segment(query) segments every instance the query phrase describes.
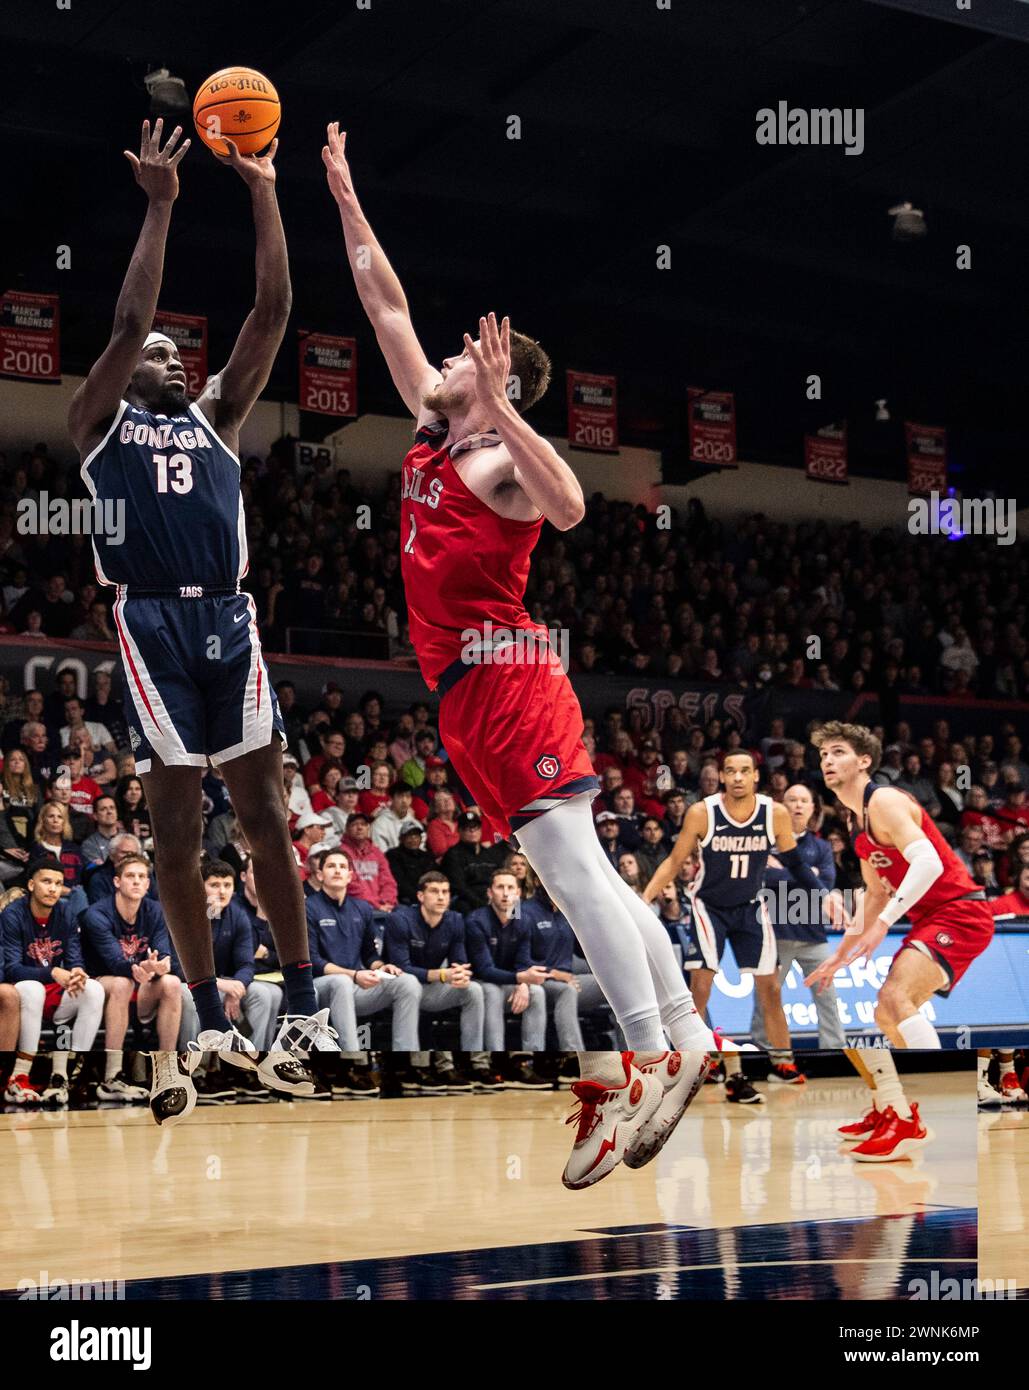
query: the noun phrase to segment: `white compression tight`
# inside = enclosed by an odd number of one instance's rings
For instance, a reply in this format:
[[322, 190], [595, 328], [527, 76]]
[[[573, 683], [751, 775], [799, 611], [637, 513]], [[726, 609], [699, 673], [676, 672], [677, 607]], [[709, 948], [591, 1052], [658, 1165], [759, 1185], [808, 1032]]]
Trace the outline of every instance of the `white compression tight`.
[[608, 860], [595, 834], [589, 795], [582, 794], [547, 812], [517, 832], [519, 844], [550, 896], [570, 922], [592, 970], [617, 1017], [629, 1047], [635, 1051], [664, 1051], [666, 1029], [675, 1048], [705, 1051], [715, 1049], [713, 1036], [700, 1019], [668, 938], [656, 916], [618, 875]]

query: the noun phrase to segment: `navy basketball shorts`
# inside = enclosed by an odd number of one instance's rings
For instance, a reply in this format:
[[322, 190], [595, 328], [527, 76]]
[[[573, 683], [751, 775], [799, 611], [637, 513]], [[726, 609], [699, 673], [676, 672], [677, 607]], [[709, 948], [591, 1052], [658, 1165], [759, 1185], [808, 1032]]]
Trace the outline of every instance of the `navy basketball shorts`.
[[717, 972], [727, 942], [731, 946], [740, 974], [770, 975], [776, 972], [778, 955], [775, 935], [765, 904], [759, 900], [732, 906], [713, 906], [698, 896], [693, 898], [693, 935], [700, 949], [703, 967]]
[[284, 725], [261, 651], [253, 598], [245, 593], [208, 594], [194, 598], [126, 594], [120, 589], [113, 611], [123, 665], [124, 685], [131, 698], [124, 701], [138, 773], [150, 772], [153, 754], [165, 765], [199, 767], [226, 762], [270, 744], [277, 733], [285, 745]]

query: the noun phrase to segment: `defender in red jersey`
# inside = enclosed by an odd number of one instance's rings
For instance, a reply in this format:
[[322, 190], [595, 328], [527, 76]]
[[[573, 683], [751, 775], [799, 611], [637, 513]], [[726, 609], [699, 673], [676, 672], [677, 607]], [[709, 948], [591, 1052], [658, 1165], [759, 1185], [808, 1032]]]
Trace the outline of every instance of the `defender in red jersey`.
[[[584, 516], [583, 491], [568, 464], [522, 419], [550, 382], [550, 361], [539, 345], [491, 315], [479, 319], [479, 339], [465, 334], [463, 351], [433, 368], [417, 340], [401, 285], [359, 206], [345, 153], [345, 134], [332, 124], [322, 153], [330, 189], [337, 203], [356, 287], [398, 390], [416, 421], [415, 443], [403, 462], [401, 529], [402, 569], [412, 638], [425, 682], [440, 695], [439, 735], [452, 762], [496, 837], [514, 836], [551, 897], [567, 916], [596, 975], [641, 1068], [667, 1056], [667, 1045], [703, 1053], [716, 1044], [700, 1018], [665, 933], [654, 914], [618, 876], [600, 847], [589, 806], [600, 785], [582, 740], [583, 717], [553, 636], [531, 619], [523, 603], [531, 556], [544, 521], [566, 531]], [[568, 1186], [585, 1187], [606, 1174], [630, 1151], [639, 1124], [607, 1123], [603, 1113], [629, 1095], [634, 1116], [645, 1091], [665, 1104], [654, 1153], [691, 1097], [678, 1066], [648, 1076], [618, 1054], [582, 1054], [582, 1124], [565, 1180]]]
[[993, 936], [993, 918], [982, 890], [976, 885], [923, 809], [903, 790], [870, 782], [881, 756], [880, 742], [866, 727], [833, 721], [822, 726], [813, 735], [826, 785], [850, 811], [857, 832], [854, 847], [861, 860], [865, 888], [857, 925], [850, 925], [837, 952], [808, 977], [807, 983], [829, 981], [840, 967], [873, 954], [894, 922], [906, 913], [912, 924], [880, 990], [875, 1020], [896, 1046], [940, 1047], [939, 1038], [931, 1023], [918, 1012], [933, 994], [948, 995], [976, 957], [985, 950]]

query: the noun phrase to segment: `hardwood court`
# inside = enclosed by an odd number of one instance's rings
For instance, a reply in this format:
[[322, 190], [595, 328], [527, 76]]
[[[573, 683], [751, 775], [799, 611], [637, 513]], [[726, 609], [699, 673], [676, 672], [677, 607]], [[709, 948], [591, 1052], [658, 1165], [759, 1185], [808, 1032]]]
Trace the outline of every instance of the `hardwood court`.
[[1006, 1289], [1012, 1280], [1021, 1297], [1029, 1297], [1029, 1109], [1007, 1109], [999, 1112], [983, 1111], [979, 1116], [979, 1172], [980, 1194], [979, 1259], [980, 1277]]
[[961, 1278], [975, 1274], [976, 1141], [974, 1073], [912, 1077], [910, 1088], [939, 1137], [920, 1162], [860, 1166], [838, 1151], [834, 1128], [865, 1110], [865, 1094], [850, 1080], [813, 1081], [803, 1088], [766, 1088], [769, 1104], [745, 1109], [724, 1103], [720, 1087], [706, 1086], [658, 1161], [643, 1171], [619, 1170], [593, 1189], [571, 1194], [559, 1183], [572, 1132], [561, 1123], [572, 1107], [568, 1093], [475, 1095], [425, 1099], [202, 1108], [176, 1130], [159, 1132], [144, 1110], [0, 1116], [0, 1290], [13, 1291], [21, 1280], [125, 1281], [127, 1298], [614, 1298], [907, 1297], [907, 1283], [929, 1264]]

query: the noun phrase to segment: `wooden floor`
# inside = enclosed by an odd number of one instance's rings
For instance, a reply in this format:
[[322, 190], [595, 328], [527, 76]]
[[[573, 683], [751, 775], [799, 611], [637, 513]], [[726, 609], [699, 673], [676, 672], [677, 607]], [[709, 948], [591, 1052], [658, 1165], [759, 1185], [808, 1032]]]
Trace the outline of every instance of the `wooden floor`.
[[1029, 1109], [979, 1114], [980, 1219], [979, 1234], [980, 1277], [1008, 1289], [1008, 1280], [1025, 1296], [1029, 1295]]
[[0, 1290], [13, 1290], [22, 1279], [125, 1280], [129, 1297], [551, 1297], [892, 1297], [922, 1261], [966, 1271], [975, 1254], [976, 1160], [975, 1075], [971, 1072], [908, 1078], [937, 1139], [918, 1164], [858, 1165], [838, 1149], [835, 1126], [864, 1112], [866, 1095], [857, 1081], [814, 1081], [802, 1088], [767, 1088], [768, 1105], [745, 1108], [725, 1104], [720, 1087], [707, 1086], [657, 1162], [636, 1174], [622, 1168], [592, 1189], [571, 1194], [559, 1182], [573, 1132], [562, 1124], [573, 1103], [568, 1093], [476, 1095], [406, 1100], [210, 1107], [172, 1131], [158, 1131], [145, 1109], [0, 1115]]

